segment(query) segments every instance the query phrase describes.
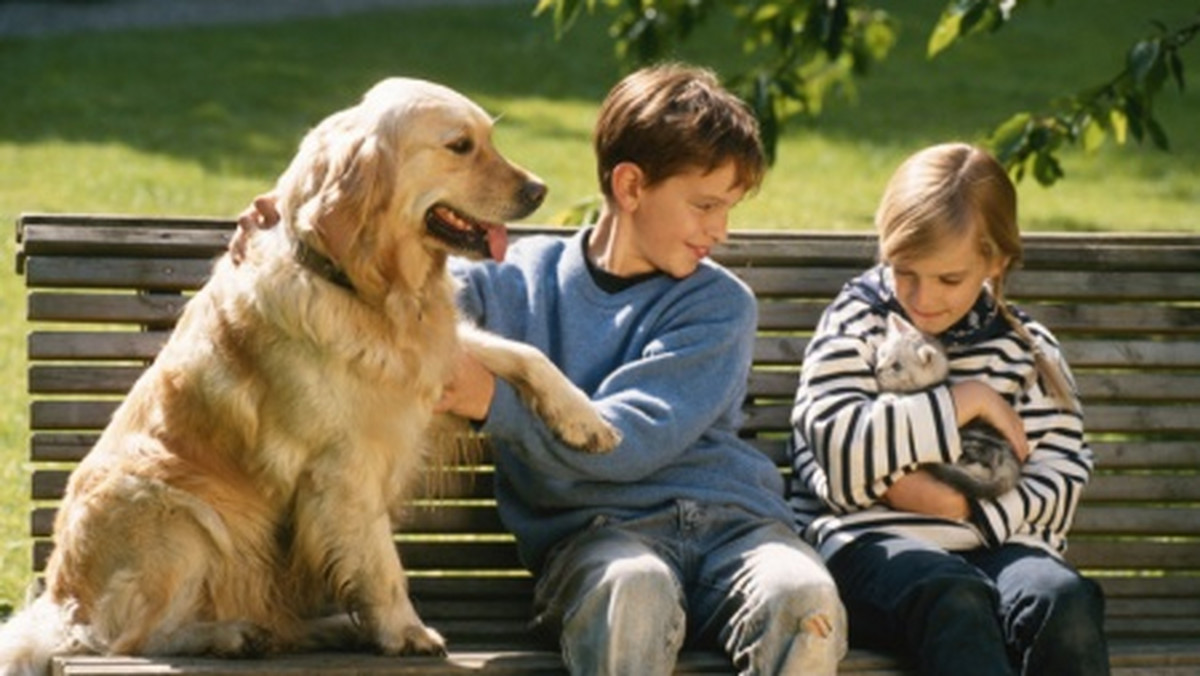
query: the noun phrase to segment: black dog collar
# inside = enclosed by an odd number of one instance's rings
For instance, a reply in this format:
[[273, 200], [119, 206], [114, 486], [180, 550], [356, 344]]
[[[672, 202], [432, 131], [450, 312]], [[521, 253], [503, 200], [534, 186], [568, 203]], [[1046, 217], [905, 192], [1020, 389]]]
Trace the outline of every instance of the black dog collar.
[[302, 266], [326, 280], [353, 293], [355, 289], [351, 281], [344, 271], [331, 260], [303, 242], [297, 241], [294, 251], [294, 259]]

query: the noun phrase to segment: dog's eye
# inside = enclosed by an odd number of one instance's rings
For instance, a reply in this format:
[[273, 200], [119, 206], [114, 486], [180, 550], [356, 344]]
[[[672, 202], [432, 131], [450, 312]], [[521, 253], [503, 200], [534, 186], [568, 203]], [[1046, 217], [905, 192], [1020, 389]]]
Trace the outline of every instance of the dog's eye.
[[458, 139], [450, 143], [445, 146], [451, 151], [460, 155], [465, 155], [470, 153], [474, 147], [473, 141], [468, 137], [463, 137], [465, 138]]

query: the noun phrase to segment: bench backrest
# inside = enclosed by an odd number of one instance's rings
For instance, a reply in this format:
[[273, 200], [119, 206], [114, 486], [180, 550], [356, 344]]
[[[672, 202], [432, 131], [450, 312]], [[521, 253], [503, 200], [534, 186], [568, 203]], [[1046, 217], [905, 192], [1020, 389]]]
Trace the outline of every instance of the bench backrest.
[[[1199, 636], [1200, 627], [1200, 236], [1027, 235], [1026, 262], [1011, 280], [1010, 296], [1059, 335], [1082, 392], [1088, 429], [1098, 468], [1074, 525], [1068, 559], [1100, 580], [1108, 594], [1108, 631], [1115, 636]], [[18, 270], [26, 276], [31, 332], [28, 339], [32, 480], [33, 571], [41, 571], [50, 550], [55, 502], [61, 497], [71, 465], [86, 453], [123, 395], [161, 347], [189, 293], [203, 283], [232, 231], [231, 220], [85, 216], [28, 214], [18, 221]], [[420, 612], [452, 639], [480, 644], [513, 642], [523, 636], [531, 584], [494, 509], [490, 468], [463, 468], [468, 477], [447, 497], [418, 499], [398, 540]], [[755, 288], [760, 303], [760, 324], [744, 434], [786, 469], [785, 443], [790, 405], [807, 339], [826, 304], [846, 280], [872, 263], [876, 246], [871, 233], [739, 232], [715, 256]], [[514, 236], [547, 228], [517, 227]]]

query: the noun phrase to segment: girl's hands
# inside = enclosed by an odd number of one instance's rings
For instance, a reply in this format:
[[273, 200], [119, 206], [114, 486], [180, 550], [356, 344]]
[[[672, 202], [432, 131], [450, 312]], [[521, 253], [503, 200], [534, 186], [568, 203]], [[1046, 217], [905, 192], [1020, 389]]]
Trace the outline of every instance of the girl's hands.
[[943, 518], [952, 520], [965, 521], [969, 516], [969, 506], [964, 495], [954, 488], [940, 481], [924, 470], [918, 470], [905, 475], [895, 482], [883, 496], [883, 502], [893, 509]]
[[980, 381], [969, 380], [957, 383], [950, 388], [956, 412], [956, 422], [960, 428], [976, 418], [981, 418], [993, 426], [1006, 438], [1020, 462], [1024, 463], [1029, 456], [1030, 450], [1023, 421], [1014, 409], [992, 388]]
[[[994, 389], [979, 381], [964, 381], [951, 386], [950, 390], [956, 410], [956, 423], [960, 427], [977, 418], [981, 418], [996, 428], [1008, 441], [1019, 461], [1023, 463], [1028, 458], [1030, 450], [1023, 422], [1015, 410]], [[960, 521], [969, 519], [969, 507], [966, 497], [956, 489], [938, 480], [922, 469], [900, 477], [883, 496], [883, 502], [893, 509]]]

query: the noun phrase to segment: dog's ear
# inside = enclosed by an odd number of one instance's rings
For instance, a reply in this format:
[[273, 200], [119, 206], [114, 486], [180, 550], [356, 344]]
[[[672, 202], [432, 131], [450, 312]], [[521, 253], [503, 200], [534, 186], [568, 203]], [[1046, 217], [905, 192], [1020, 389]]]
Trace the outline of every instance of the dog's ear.
[[352, 108], [327, 118], [306, 136], [292, 165], [281, 179], [282, 194], [290, 203], [288, 207], [302, 236], [308, 231], [316, 235], [316, 241], [308, 242], [323, 249], [325, 254], [344, 268], [353, 251], [362, 245], [361, 238], [367, 235], [363, 227], [369, 218], [377, 217], [389, 208], [394, 184], [394, 163], [389, 146], [379, 138], [379, 126], [364, 120], [361, 111]]

